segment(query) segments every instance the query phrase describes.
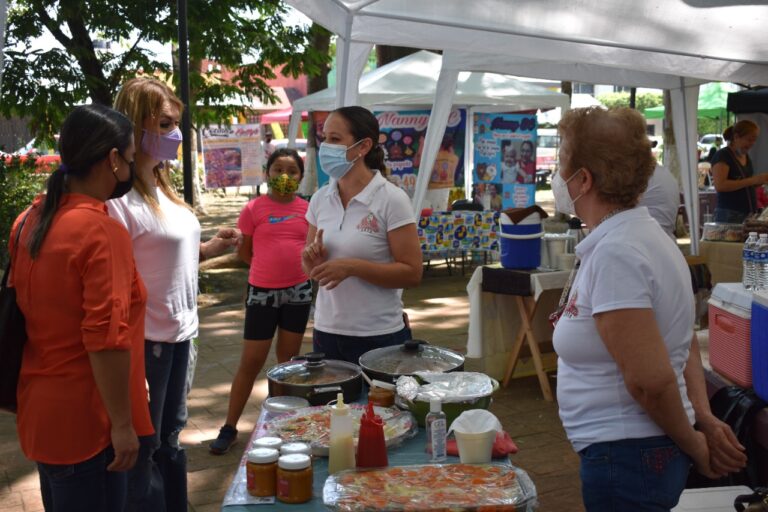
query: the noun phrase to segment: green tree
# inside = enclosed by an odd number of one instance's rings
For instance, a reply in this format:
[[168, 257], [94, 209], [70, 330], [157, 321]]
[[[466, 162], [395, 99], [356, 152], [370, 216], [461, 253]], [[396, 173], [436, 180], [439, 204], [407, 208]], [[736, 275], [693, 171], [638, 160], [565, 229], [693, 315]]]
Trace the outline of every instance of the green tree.
[[[6, 43], [4, 49], [6, 64], [1, 86], [0, 115], [29, 116], [35, 136], [51, 139], [71, 107], [87, 100], [109, 105], [122, 82], [140, 72], [164, 74], [177, 81], [177, 75], [166, 61], [142, 45], [148, 42], [173, 43], [177, 38], [176, 2], [172, 0], [148, 0], [121, 2], [102, 0], [14, 0], [9, 9]], [[189, 4], [189, 34], [191, 109], [193, 123], [217, 121], [247, 110], [242, 104], [254, 97], [267, 102], [276, 98], [265, 80], [276, 77], [272, 68], [282, 65], [284, 73], [294, 76], [319, 74], [328, 61], [328, 54], [318, 51], [312, 46], [308, 27], [292, 26], [286, 23], [287, 6], [277, 0], [197, 0]], [[234, 73], [229, 80], [221, 80], [218, 73], [200, 71], [202, 59], [211, 59]], [[43, 36], [52, 36], [61, 47], [36, 48], [32, 45]], [[118, 41], [120, 50], [100, 50], [98, 41]], [[196, 108], [197, 102], [204, 106], [217, 108]], [[239, 100], [227, 103], [224, 98]]]
[[[629, 92], [614, 92], [600, 95], [596, 98], [608, 108], [621, 107], [629, 107]], [[644, 109], [654, 107], [663, 104], [663, 95], [660, 93], [643, 92], [636, 95], [636, 109], [642, 113]]]

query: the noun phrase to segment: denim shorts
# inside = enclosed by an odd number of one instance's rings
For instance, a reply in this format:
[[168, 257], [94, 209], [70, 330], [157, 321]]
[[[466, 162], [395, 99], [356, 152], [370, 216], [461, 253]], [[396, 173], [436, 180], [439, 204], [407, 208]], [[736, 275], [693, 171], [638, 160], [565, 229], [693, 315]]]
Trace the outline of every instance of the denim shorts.
[[588, 512], [617, 512], [622, 511], [645, 512], [667, 512], [676, 506], [684, 489], [691, 466], [691, 460], [668, 436], [659, 436], [639, 439], [627, 439], [593, 444], [579, 452], [581, 460], [580, 472], [584, 504]]

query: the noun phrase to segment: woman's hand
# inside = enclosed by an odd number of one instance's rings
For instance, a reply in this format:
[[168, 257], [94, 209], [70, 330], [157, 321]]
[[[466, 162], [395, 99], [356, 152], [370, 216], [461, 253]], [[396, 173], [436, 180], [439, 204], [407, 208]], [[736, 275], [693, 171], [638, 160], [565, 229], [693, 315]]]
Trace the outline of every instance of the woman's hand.
[[354, 263], [352, 259], [335, 259], [337, 260], [328, 261], [314, 267], [310, 275], [312, 279], [317, 281], [319, 285], [325, 287], [328, 291], [339, 285], [342, 281], [353, 274]]
[[220, 228], [216, 235], [207, 242], [201, 243], [200, 248], [200, 252], [203, 259], [207, 259], [219, 256], [223, 254], [232, 247], [238, 247], [242, 242], [242, 233], [237, 228]]
[[312, 277], [315, 267], [325, 262], [328, 256], [327, 250], [323, 244], [323, 230], [321, 229], [315, 232], [312, 242], [307, 244], [302, 252], [302, 265], [306, 273]]
[[687, 453], [691, 458], [697, 471], [706, 477], [712, 479], [718, 478], [720, 476], [716, 472], [712, 470], [710, 462], [710, 452], [705, 435], [701, 432], [695, 432], [695, 439], [692, 448], [687, 449]]
[[114, 458], [107, 468], [108, 471], [126, 471], [132, 468], [135, 464], [137, 459], [139, 448], [139, 442], [136, 434], [131, 424], [123, 426], [113, 426], [111, 430], [111, 442], [114, 452]]
[[741, 445], [730, 427], [713, 415], [709, 415], [703, 418], [697, 418], [697, 428], [705, 436], [709, 450], [710, 458], [710, 465], [713, 472], [719, 477], [725, 476], [729, 473], [738, 472], [746, 466], [747, 460], [745, 447]]

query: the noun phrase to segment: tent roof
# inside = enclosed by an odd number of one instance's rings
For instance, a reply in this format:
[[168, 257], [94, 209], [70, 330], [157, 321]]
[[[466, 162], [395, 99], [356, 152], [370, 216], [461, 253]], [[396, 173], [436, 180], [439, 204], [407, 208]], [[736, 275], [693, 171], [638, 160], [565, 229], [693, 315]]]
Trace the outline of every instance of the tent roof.
[[[431, 106], [434, 100], [435, 92], [442, 62], [442, 56], [426, 51], [419, 51], [362, 75], [359, 87], [359, 103], [364, 106]], [[454, 104], [473, 106], [503, 106], [521, 110], [567, 106], [569, 101], [567, 95], [507, 76], [498, 74], [477, 72], [462, 72], [459, 77]], [[336, 106], [336, 88], [328, 88], [295, 101], [292, 107], [296, 110], [333, 110]]]
[[768, 113], [768, 87], [763, 89], [742, 91], [728, 94], [727, 105], [730, 112], [739, 113], [763, 112]]
[[[476, 55], [493, 53], [505, 66], [491, 66], [493, 59], [475, 62], [475, 67], [459, 68], [466, 70], [505, 72], [517, 75], [632, 86], [672, 88], [670, 78], [683, 76], [704, 81], [727, 81], [768, 85], [768, 31], [763, 30], [768, 22], [768, 10], [757, 0], [609, 0], [598, 2], [586, 0], [505, 0], [479, 0], [468, 6], [466, 0], [417, 1], [409, 0], [286, 0], [292, 5], [345, 40], [466, 52]], [[514, 67], [518, 64], [527, 71], [522, 72]]]
[[[727, 114], [726, 102], [727, 103], [728, 92], [723, 86], [723, 84], [715, 82], [703, 85], [700, 89], [698, 100], [697, 115], [700, 118], [725, 118]], [[644, 115], [649, 119], [656, 119], [663, 118], [665, 114], [665, 110], [663, 104], [655, 107], [644, 109]]]

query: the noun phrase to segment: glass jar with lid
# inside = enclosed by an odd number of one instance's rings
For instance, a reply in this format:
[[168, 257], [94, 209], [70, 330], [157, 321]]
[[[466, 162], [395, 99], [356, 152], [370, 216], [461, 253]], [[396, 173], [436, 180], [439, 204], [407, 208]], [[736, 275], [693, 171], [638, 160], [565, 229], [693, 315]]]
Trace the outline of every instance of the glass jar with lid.
[[310, 457], [304, 454], [290, 454], [281, 456], [278, 460], [276, 497], [281, 502], [294, 504], [308, 502], [312, 497], [313, 472]]
[[276, 492], [277, 480], [277, 465], [279, 454], [277, 450], [270, 448], [256, 448], [249, 451], [246, 457], [246, 480], [248, 493], [253, 496], [260, 497], [267, 497], [274, 496]]

